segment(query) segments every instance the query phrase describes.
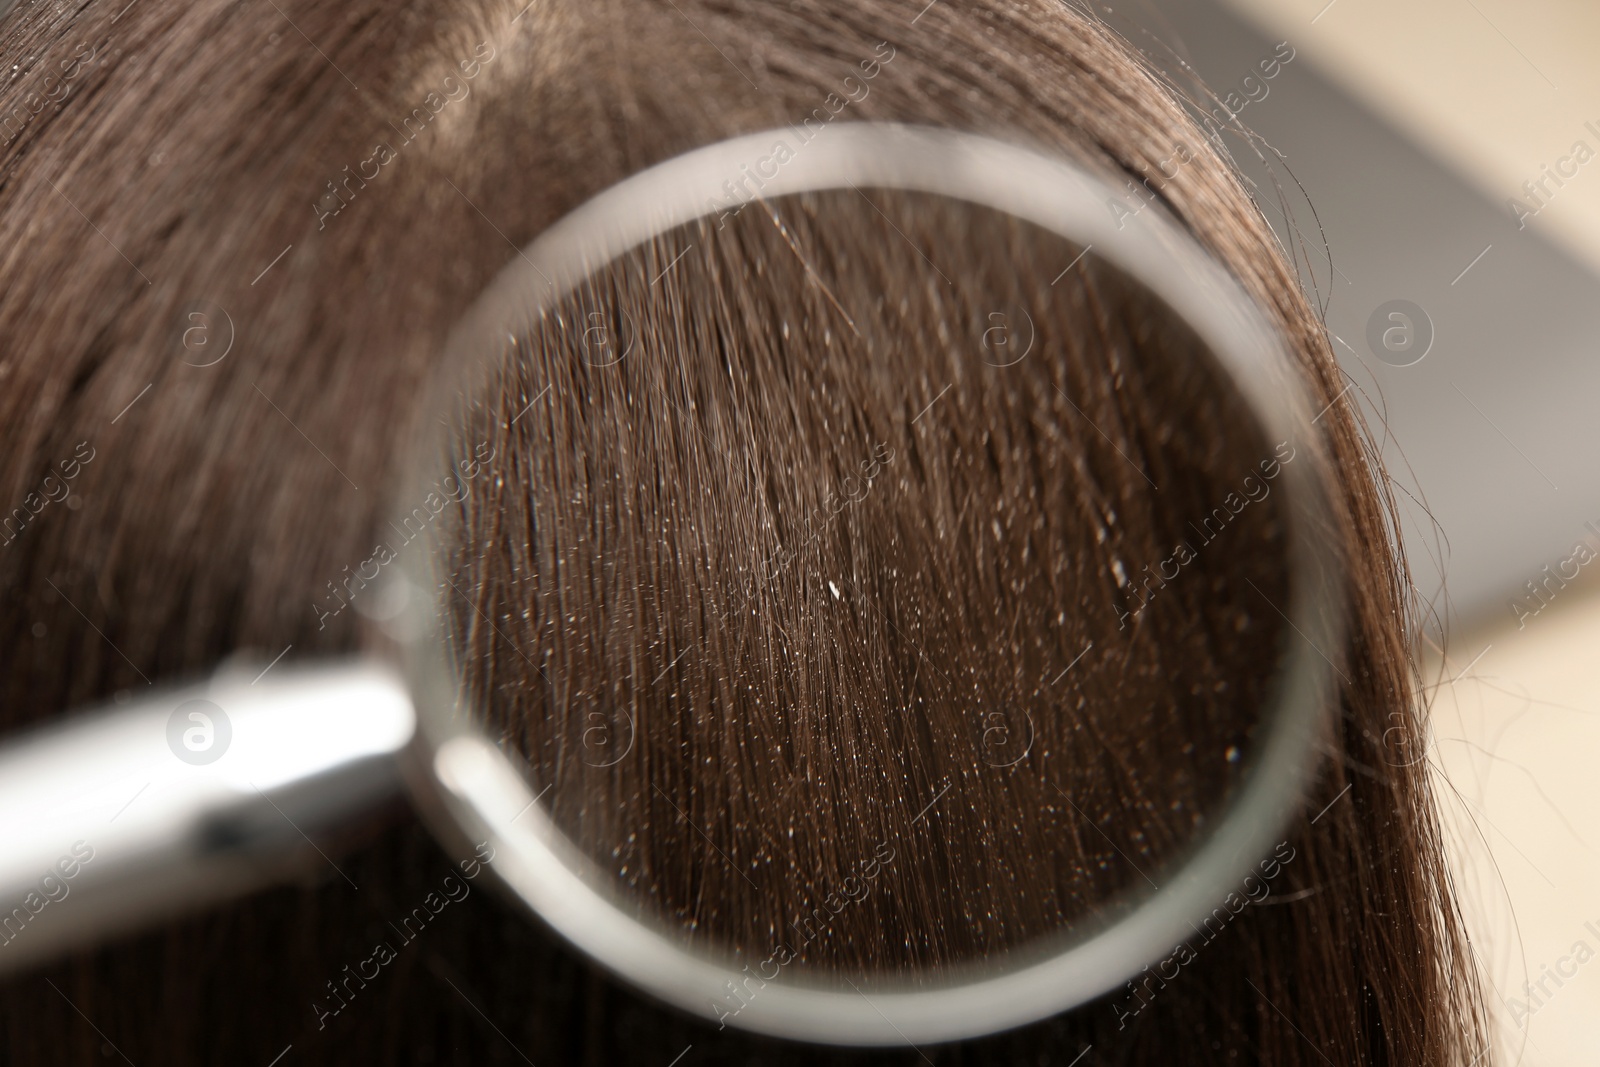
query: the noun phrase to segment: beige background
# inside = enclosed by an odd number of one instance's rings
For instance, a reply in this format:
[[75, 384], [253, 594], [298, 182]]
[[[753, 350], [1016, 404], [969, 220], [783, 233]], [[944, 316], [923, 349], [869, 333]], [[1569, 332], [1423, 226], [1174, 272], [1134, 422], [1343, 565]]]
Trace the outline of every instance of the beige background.
[[[1600, 675], [1600, 596], [1571, 585], [1519, 630], [1515, 624], [1455, 635], [1447, 664], [1436, 664], [1431, 764], [1441, 772], [1433, 776], [1450, 824], [1459, 874], [1459, 889], [1482, 963], [1492, 975], [1499, 1046], [1491, 1062], [1539, 1067], [1591, 1067], [1600, 1061], [1600, 826]], [[1542, 978], [1549, 995], [1523, 987]], [[1558, 985], [1544, 968], [1568, 972]]]
[[1285, 38], [1350, 92], [1397, 124], [1411, 138], [1453, 164], [1499, 205], [1514, 196], [1535, 207], [1522, 188], [1583, 140], [1597, 155], [1560, 189], [1552, 181], [1547, 205], [1529, 222], [1600, 270], [1600, 135], [1585, 128], [1588, 121], [1600, 130], [1600, 4], [1590, 0], [1333, 0], [1226, 0], [1234, 9]]

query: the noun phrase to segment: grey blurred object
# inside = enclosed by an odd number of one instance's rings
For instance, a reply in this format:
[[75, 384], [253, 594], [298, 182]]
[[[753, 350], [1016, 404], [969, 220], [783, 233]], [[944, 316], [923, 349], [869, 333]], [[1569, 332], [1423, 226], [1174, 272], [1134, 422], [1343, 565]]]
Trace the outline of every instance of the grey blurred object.
[[12, 971], [151, 921], [301, 876], [337, 870], [312, 838], [331, 844], [404, 792], [398, 759], [414, 736], [415, 714], [404, 684], [382, 668], [358, 663], [250, 674], [226, 667], [197, 688], [170, 691], [89, 713], [12, 740], [0, 752], [0, 974]]
[[[1264, 213], [1323, 302], [1336, 353], [1355, 384], [1343, 403], [1367, 392], [1363, 405], [1391, 472], [1407, 492], [1397, 493], [1417, 587], [1446, 613], [1455, 623], [1513, 620], [1509, 602], [1583, 540], [1600, 549], [1584, 524], [1600, 517], [1600, 452], [1590, 437], [1600, 376], [1593, 340], [1600, 332], [1600, 282], [1589, 269], [1531, 228], [1520, 230], [1510, 213], [1353, 98], [1298, 53], [1237, 116], [1264, 140], [1267, 163], [1239, 136], [1227, 141], [1246, 178], [1256, 183]], [[1224, 98], [1280, 44], [1216, 0], [1119, 0], [1100, 13], [1170, 74], [1181, 77], [1180, 59]], [[1422, 308], [1426, 321], [1389, 318], [1399, 300]], [[1369, 325], [1380, 339], [1388, 329], [1393, 348], [1372, 347]], [[1418, 358], [1419, 338], [1431, 328], [1431, 346]]]

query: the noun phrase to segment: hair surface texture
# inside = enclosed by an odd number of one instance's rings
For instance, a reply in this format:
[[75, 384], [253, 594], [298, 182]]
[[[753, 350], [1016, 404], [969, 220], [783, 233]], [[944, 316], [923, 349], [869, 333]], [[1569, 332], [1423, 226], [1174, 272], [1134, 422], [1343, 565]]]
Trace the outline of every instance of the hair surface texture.
[[[789, 973], [825, 965], [856, 974], [924, 974], [1037, 942], [1156, 880], [1221, 813], [1249, 753], [1285, 628], [1272, 604], [1287, 603], [1281, 509], [1270, 488], [1295, 446], [1268, 444], [1204, 347], [1143, 289], [1081, 247], [987, 210], [862, 188], [756, 204], [736, 219], [673, 233], [544, 315], [523, 363], [493, 390], [499, 404], [464, 435], [518, 461], [469, 505], [457, 588], [480, 588], [478, 604], [454, 603], [482, 708], [532, 762], [558, 822], [663, 919], [735, 947], [743, 963], [793, 955]], [[960, 281], [943, 278], [918, 249], [961, 256]], [[598, 345], [595, 322], [616, 336]]]
[[[774, 1042], [686, 1018], [618, 985], [490, 893], [473, 894], [406, 938], [393, 927], [455, 866], [415, 821], [398, 817], [315, 884], [286, 887], [8, 979], [0, 987], [0, 1063], [268, 1063], [336, 1063], [1075, 1062], [1263, 1064], [1470, 1065], [1485, 1046], [1477, 977], [1451, 895], [1426, 767], [1397, 739], [1422, 736], [1406, 626], [1410, 605], [1384, 484], [1313, 308], [1224, 155], [1136, 55], [1078, 8], [1042, 1], [642, 0], [130, 5], [22, 3], [0, 25], [14, 77], [0, 90], [0, 507], [0, 591], [0, 728], [9, 731], [153, 684], [194, 679], [240, 651], [285, 662], [357, 649], [356, 572], [390, 517], [406, 425], [452, 327], [523, 245], [596, 192], [672, 155], [743, 132], [860, 119], [947, 125], [1024, 143], [1143, 185], [1260, 303], [1323, 414], [1315, 428], [1340, 473], [1334, 537], [1349, 572], [1342, 697], [1316, 788], [1288, 831], [1266, 894], [1220, 916], [1119, 994], [1019, 1031], [946, 1046], [871, 1053]], [[529, 345], [502, 401], [511, 413], [552, 385], [528, 420], [495, 422], [496, 464], [470, 488], [500, 522], [466, 566], [491, 633], [469, 630], [492, 722], [554, 782], [557, 817], [597, 843], [625, 828], [654, 900], [750, 953], [895, 832], [882, 883], [804, 961], [897, 969], [1004, 947], [1138, 877], [1105, 840], [1159, 864], [1192, 803], [1227, 790], [1230, 744], [1246, 749], [1262, 679], [1250, 664], [1281, 638], [1273, 613], [1238, 587], [1281, 588], [1271, 495], [1250, 507], [1133, 618], [1144, 571], [1279, 445], [1249, 438], [1190, 337], [1091, 255], [1062, 279], [1064, 243], [871, 192], [778, 205], [794, 247], [760, 207], [652, 245], [576, 313], [628, 311], [646, 347], [607, 368], [583, 359], [569, 331]], [[634, 754], [603, 772], [581, 758], [589, 709], [645, 713]], [[987, 755], [972, 705], [1032, 718], [1039, 740], [1013, 767]], [[1033, 311], [1039, 347], [1012, 368], [983, 360], [988, 314]], [[703, 846], [657, 787], [768, 887], [752, 894], [728, 864], [681, 862]], [[962, 802], [930, 815], [968, 854], [929, 857], [932, 831], [908, 825], [945, 781]], [[1086, 816], [1051, 801], [1050, 772], [1065, 773], [1094, 805]], [[948, 936], [900, 949], [872, 933], [898, 924]], [[810, 820], [782, 844], [755, 831], [789, 812]], [[1169, 179], [1159, 167], [1182, 143], [1194, 158]], [[533, 490], [517, 502], [494, 496], [518, 476]], [[841, 292], [853, 329], [813, 279]], [[1060, 692], [1046, 687], [1092, 641]], [[1130, 800], [1169, 809], [1130, 819]]]

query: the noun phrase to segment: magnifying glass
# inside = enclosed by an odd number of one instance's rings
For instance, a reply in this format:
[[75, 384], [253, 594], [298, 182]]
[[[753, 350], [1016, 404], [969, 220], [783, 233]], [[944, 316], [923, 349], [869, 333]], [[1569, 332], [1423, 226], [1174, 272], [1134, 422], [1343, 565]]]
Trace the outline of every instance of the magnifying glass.
[[[955, 1040], [1023, 1025], [1111, 991], [1189, 938], [1270, 851], [1299, 802], [1337, 695], [1327, 651], [1342, 647], [1339, 562], [1330, 541], [1329, 467], [1281, 341], [1239, 285], [1158, 208], [1129, 200], [1092, 167], [972, 134], [905, 126], [839, 124], [801, 142], [792, 129], [740, 137], [669, 160], [600, 194], [518, 253], [451, 337], [385, 541], [359, 571], [371, 652], [352, 663], [219, 674], [205, 685], [74, 720], [0, 750], [0, 909], [0, 968], [16, 968], [134, 923], [289, 877], [403, 786], [449, 850], [480, 857], [509, 895], [578, 948], [648, 994], [715, 1023], [825, 1044], [888, 1045]], [[982, 599], [951, 599], [937, 619], [914, 604], [987, 583], [1020, 605], [1006, 641], [951, 657], [948, 619], [981, 611]], [[1100, 543], [1120, 546], [1136, 521], [1159, 553], [1110, 562], [1110, 599], [1093, 600], [1087, 559], [1050, 554], [1061, 528], [1092, 520]], [[981, 473], [1059, 516], [1019, 535], [962, 509], [963, 487]], [[1056, 477], [1091, 487], [1133, 474], [1149, 484], [1138, 515], [1117, 516], [1113, 493], [1075, 510], [1049, 504]], [[1221, 650], [1215, 684], [1164, 660], [1151, 632]], [[823, 494], [781, 482], [786, 448], [827, 460], [841, 487]], [[1173, 414], [1144, 437], [1094, 418], [1122, 402], [1163, 405]], [[1248, 600], [1226, 633], [1171, 622], [1187, 605]], [[746, 504], [717, 531], [671, 529], [711, 512], [699, 502], [736, 483]], [[1004, 694], [935, 731], [923, 709], [965, 691]], [[895, 715], [857, 715], [849, 695], [892, 683], [906, 700]], [[983, 267], [946, 274], [939, 247], [991, 247]], [[949, 513], [896, 511], [896, 486], [951, 501]], [[1052, 636], [1084, 630], [1068, 611], [1115, 635], [1076, 653]], [[883, 254], [853, 257], [817, 237], [831, 225]], [[1000, 404], [1004, 428], [973, 421], [978, 395]], [[617, 517], [637, 507], [665, 524], [647, 535]], [[966, 585], [922, 570], [970, 559]], [[797, 303], [761, 303], [762, 286], [804, 293]], [[865, 647], [888, 650], [878, 675], [859, 667]], [[858, 565], [823, 574], [811, 568], [844, 552]], [[776, 632], [784, 646], [754, 653], [743, 643]], [[868, 413], [836, 399], [841, 394], [879, 397]], [[1048, 470], [1023, 461], [1042, 453], [1070, 457]], [[1216, 473], [1239, 459], [1239, 488]]]

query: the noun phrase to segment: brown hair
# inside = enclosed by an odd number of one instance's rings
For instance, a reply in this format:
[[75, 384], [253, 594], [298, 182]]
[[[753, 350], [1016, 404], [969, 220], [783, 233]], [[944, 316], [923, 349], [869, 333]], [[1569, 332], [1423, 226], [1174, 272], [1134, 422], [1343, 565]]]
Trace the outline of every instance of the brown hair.
[[[1315, 426], [1342, 473], [1336, 531], [1350, 573], [1343, 695], [1321, 782], [1290, 832], [1268, 897], [1216, 920], [1118, 996], [1014, 1033], [926, 1052], [931, 1060], [1165, 1056], [1212, 1062], [1469, 1064], [1484, 1046], [1477, 982], [1452, 901], [1426, 776], [1403, 745], [1418, 729], [1403, 566], [1393, 545], [1387, 496], [1317, 319], [1264, 223], [1210, 137], [1126, 46], [1077, 9], [1038, 2], [559, 3], [442, 5], [94, 5], [66, 13], [23, 7], [0, 27], [18, 74], [0, 93], [0, 407], [3, 696], [6, 729], [155, 681], [196, 675], [242, 648], [294, 657], [355, 648], [358, 626], [334, 595], [381, 534], [399, 454], [391, 438], [453, 325], [514, 251], [597, 190], [668, 156], [742, 131], [860, 119], [954, 125], [1028, 143], [1128, 175], [1151, 210], [1170, 211], [1262, 303], [1324, 414]], [[836, 197], [776, 207], [820, 278], [850, 299], [851, 332], [760, 209], [744, 211], [641, 293], [694, 237], [647, 248], [597, 309], [656, 354], [599, 368], [554, 333], [523, 354], [553, 387], [496, 453], [535, 493], [500, 503], [474, 588], [491, 628], [476, 635], [494, 719], [555, 780], [553, 744], [576, 756], [593, 706], [650, 714], [634, 759], [686, 745], [681, 791], [625, 760], [604, 773], [569, 759], [556, 811], [599, 842], [627, 828], [666, 911], [699, 899], [741, 901], [742, 913], [697, 915], [743, 944], [835, 884], [950, 780], [963, 796], [939, 836], [969, 849], [938, 861], [953, 893], [892, 914], [927, 884], [908, 879], [838, 917], [839, 958], [924, 963], [923, 949], [885, 957], [870, 927], [937, 923], [969, 940], [925, 950], [968, 955], [1073, 913], [1088, 883], [1138, 877], [1090, 831], [1131, 832], [1127, 804], [1215, 796], [1256, 712], [1260, 651], [1284, 637], [1267, 604], [1281, 588], [1271, 496], [1252, 505], [1124, 630], [1121, 615], [1182, 524], [1200, 520], [1279, 444], [1251, 438], [1184, 331], [1092, 255], [1050, 286], [1071, 257], [1063, 243], [870, 191], [872, 204]], [[651, 1057], [854, 1058], [707, 1028], [622, 990], [486, 894], [404, 945], [382, 978], [351, 982], [349, 966], [439, 880], [437, 848], [409, 821], [339, 863], [354, 883], [281, 890], [48, 969], [9, 980], [0, 1002], [12, 1060], [90, 1059], [103, 1040], [135, 1063], [303, 1059], [610, 1061]], [[968, 703], [1030, 712], [1041, 741], [1015, 768], [987, 767]], [[1014, 307], [1030, 309], [1041, 347], [1013, 368], [984, 366], [982, 329]], [[768, 800], [811, 819], [778, 848], [738, 828], [741, 806]], [[796, 869], [780, 893], [750, 892], [729, 864], [681, 861], [702, 843], [692, 820], [756, 878]], [[761, 769], [836, 755], [823, 779], [779, 793]], [[826, 492], [877, 463], [868, 495], [819, 524]], [[1047, 812], [1059, 764], [1086, 777], [1056, 783], [1087, 808]], [[1042, 687], [1092, 641], [1066, 700]], [[1070, 839], [1065, 864], [1043, 862], [1034, 843]], [[986, 928], [960, 909], [1013, 906]], [[1138, 752], [1129, 776], [1092, 757]], [[537, 397], [518, 385], [504, 399], [512, 413]], [[734, 774], [740, 744], [769, 746]], [[875, 789], [872, 777], [900, 773], [908, 788]], [[936, 416], [914, 417], [957, 379]], [[939, 267], [963, 284], [932, 291]]]
[[543, 315], [522, 359], [464, 439], [506, 458], [469, 501], [456, 589], [479, 589], [474, 605], [454, 604], [480, 700], [495, 727], [531, 758], [558, 821], [667, 920], [734, 944], [752, 967], [769, 958], [890, 972], [982, 958], [1085, 918], [1107, 899], [1145, 885], [1216, 819], [1244, 763], [1285, 634], [1275, 604], [1287, 603], [1281, 508], [1270, 487], [1296, 447], [1265, 441], [1199, 341], [1144, 289], [1083, 248], [985, 210], [860, 189], [775, 201], [665, 237]]

